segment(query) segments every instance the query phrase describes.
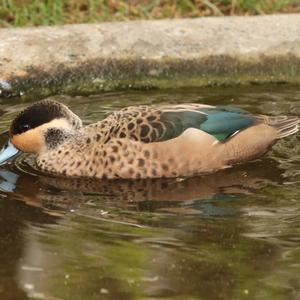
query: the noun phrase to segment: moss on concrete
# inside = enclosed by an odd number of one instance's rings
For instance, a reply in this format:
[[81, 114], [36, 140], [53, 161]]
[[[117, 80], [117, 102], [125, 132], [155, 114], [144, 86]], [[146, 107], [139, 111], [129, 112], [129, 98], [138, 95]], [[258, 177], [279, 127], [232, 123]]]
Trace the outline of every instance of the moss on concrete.
[[2, 96], [33, 95], [40, 97], [63, 93], [68, 94], [88, 94], [120, 89], [147, 89], [189, 87], [197, 87], [221, 85], [274, 83], [300, 83], [300, 59], [292, 55], [268, 57], [261, 56], [258, 61], [251, 59], [244, 59], [239, 61], [232, 56], [210, 56], [201, 60], [193, 59], [177, 59], [151, 60], [142, 60], [138, 58], [123, 59], [119, 60], [113, 59], [100, 59], [87, 62], [78, 67], [67, 67], [63, 65], [54, 66], [50, 72], [31, 67], [25, 70], [28, 75], [22, 76], [12, 76], [7, 82], [2, 80]]

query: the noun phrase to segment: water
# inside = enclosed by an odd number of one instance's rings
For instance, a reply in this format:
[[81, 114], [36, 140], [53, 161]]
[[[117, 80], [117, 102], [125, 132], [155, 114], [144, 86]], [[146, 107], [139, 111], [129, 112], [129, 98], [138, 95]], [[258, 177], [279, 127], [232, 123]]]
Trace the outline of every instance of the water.
[[[14, 163], [0, 167], [0, 299], [224, 299], [300, 299], [300, 147], [298, 134], [280, 141], [263, 159], [209, 176], [184, 179], [136, 181], [105, 181], [56, 178], [43, 173], [36, 169], [33, 158], [29, 156], [18, 158]], [[88, 123], [104, 118], [109, 113], [124, 106], [135, 104], [194, 102], [237, 105], [256, 113], [300, 115], [300, 88], [284, 85], [237, 88], [190, 90], [117, 92], [88, 97], [73, 97], [58, 96], [57, 99], [67, 104]], [[1, 101], [0, 143], [3, 144], [7, 137], [6, 131], [11, 120], [18, 111], [32, 102], [28, 100], [9, 99]]]

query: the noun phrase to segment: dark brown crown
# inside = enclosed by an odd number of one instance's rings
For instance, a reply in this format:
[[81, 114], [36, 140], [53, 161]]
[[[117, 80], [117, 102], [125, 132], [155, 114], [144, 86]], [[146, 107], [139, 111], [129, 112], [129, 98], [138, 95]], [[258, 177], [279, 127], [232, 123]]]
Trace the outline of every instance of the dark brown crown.
[[14, 120], [11, 125], [10, 130], [10, 136], [20, 134], [30, 129], [32, 129], [58, 118], [62, 118], [67, 116], [66, 107], [60, 103], [53, 100], [43, 100], [38, 102], [37, 102], [27, 108], [20, 113]]

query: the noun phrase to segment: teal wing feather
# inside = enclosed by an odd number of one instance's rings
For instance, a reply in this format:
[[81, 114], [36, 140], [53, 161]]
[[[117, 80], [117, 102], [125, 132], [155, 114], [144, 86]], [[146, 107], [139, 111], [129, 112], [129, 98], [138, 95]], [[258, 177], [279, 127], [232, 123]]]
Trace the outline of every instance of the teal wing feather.
[[158, 107], [152, 106], [138, 106], [128, 107], [112, 115], [103, 121], [110, 125], [108, 138], [115, 137], [123, 138], [125, 137], [147, 143], [170, 140], [179, 136], [187, 129], [192, 128], [201, 130], [213, 136], [220, 141], [224, 141], [238, 131], [242, 130], [258, 122], [257, 118], [246, 111], [235, 107], [216, 107], [197, 104], [188, 104], [184, 105]]
[[159, 139], [159, 141], [163, 141], [171, 139], [176, 137], [183, 133], [186, 129], [191, 128], [195, 128], [199, 129], [201, 125], [207, 120], [207, 116], [201, 113], [193, 111], [174, 111], [172, 112], [164, 112], [162, 113], [159, 121], [163, 123], [165, 129]]
[[255, 118], [251, 114], [244, 110], [233, 107], [207, 107], [203, 108], [190, 110], [178, 110], [162, 112], [159, 121], [163, 123], [165, 127], [163, 134], [158, 139], [162, 141], [177, 137], [187, 129], [190, 128], [194, 128], [202, 130], [213, 136], [220, 141], [223, 141], [238, 131], [248, 128], [257, 122]]

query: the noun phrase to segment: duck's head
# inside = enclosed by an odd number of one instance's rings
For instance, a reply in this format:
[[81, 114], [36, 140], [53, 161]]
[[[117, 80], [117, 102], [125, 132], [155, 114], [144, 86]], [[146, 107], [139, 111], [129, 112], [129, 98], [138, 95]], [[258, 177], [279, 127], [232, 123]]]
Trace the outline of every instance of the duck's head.
[[80, 118], [71, 111], [68, 107], [61, 103], [51, 100], [43, 100], [33, 104], [18, 114], [11, 124], [9, 131], [9, 139], [3, 148], [0, 153], [0, 165], [9, 159], [23, 152], [28, 153], [39, 153], [55, 147], [63, 142], [69, 137], [77, 133], [82, 126], [82, 122]]

